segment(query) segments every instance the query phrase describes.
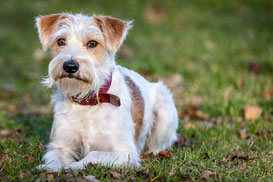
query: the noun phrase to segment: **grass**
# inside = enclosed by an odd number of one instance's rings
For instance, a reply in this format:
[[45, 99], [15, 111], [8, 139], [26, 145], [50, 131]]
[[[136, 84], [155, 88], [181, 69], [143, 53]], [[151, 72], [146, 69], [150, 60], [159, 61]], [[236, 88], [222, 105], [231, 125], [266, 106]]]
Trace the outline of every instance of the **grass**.
[[[178, 133], [190, 139], [190, 147], [182, 148], [175, 146], [171, 158], [158, 161], [151, 159], [138, 170], [114, 169], [124, 176], [123, 181], [160, 181], [199, 180], [204, 170], [209, 170], [218, 174], [214, 180], [223, 181], [271, 181], [273, 177], [273, 155], [268, 153], [273, 150], [273, 103], [272, 96], [266, 97], [265, 93], [273, 87], [273, 10], [273, 4], [269, 1], [258, 1], [254, 0], [244, 1], [191, 0], [155, 1], [127, 1], [119, 2], [107, 0], [103, 1], [63, 1], [38, 1], [30, 0], [20, 1], [12, 0], [8, 1], [0, 0], [0, 107], [0, 129], [21, 129], [20, 134], [10, 137], [1, 137], [0, 146], [0, 155], [5, 157], [4, 161], [0, 160], [0, 179], [4, 181], [18, 180], [32, 181], [39, 179], [43, 181], [50, 177], [45, 171], [38, 171], [34, 168], [40, 164], [44, 151], [36, 142], [47, 143], [52, 120], [50, 101], [51, 91], [44, 88], [39, 84], [41, 77], [45, 75], [50, 57], [50, 53], [42, 53], [34, 23], [34, 16], [65, 11], [76, 13], [81, 12], [89, 14], [105, 14], [124, 19], [135, 19], [134, 27], [130, 32], [123, 46], [129, 49], [130, 54], [121, 49], [117, 56], [117, 60], [120, 64], [144, 74], [148, 77], [158, 77], [168, 79], [172, 82], [172, 76], [176, 74], [181, 75], [183, 90], [176, 86], [172, 89], [175, 95], [176, 104], [179, 111], [187, 109], [186, 104], [200, 97], [205, 101], [199, 110], [210, 115], [205, 121], [182, 117]], [[76, 176], [91, 175], [102, 181], [118, 179], [109, 173], [112, 169], [94, 166], [80, 172], [72, 173]], [[260, 107], [263, 111], [260, 117], [254, 120], [244, 120], [242, 107], [246, 105], [255, 105]], [[248, 153], [249, 160], [238, 159], [226, 161], [226, 156], [232, 152]], [[250, 62], [257, 62], [260, 74], [255, 74], [249, 68]], [[240, 138], [238, 131], [244, 128], [251, 135], [249, 139]], [[64, 181], [71, 177], [63, 171], [55, 176]], [[209, 154], [209, 159], [201, 156], [205, 153]], [[27, 156], [33, 156], [35, 160], [29, 160]]]

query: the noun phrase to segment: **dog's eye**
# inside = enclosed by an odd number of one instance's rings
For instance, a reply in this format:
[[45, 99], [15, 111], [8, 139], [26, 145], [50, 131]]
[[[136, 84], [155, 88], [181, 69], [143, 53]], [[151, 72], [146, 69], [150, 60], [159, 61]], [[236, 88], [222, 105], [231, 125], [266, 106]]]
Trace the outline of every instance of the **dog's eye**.
[[92, 40], [87, 43], [87, 47], [91, 48], [95, 48], [98, 44], [99, 43], [93, 40]]
[[59, 46], [65, 46], [65, 39], [61, 38], [57, 40], [58, 47]]

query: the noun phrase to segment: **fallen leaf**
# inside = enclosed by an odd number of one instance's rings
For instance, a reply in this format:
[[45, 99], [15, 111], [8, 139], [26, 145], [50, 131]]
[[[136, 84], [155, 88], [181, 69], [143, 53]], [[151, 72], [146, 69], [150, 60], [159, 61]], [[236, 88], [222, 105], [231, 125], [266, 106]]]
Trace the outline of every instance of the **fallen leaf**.
[[41, 150], [45, 150], [45, 147], [43, 143], [39, 141], [36, 142], [39, 147]]
[[240, 78], [237, 82], [237, 86], [240, 88], [244, 86], [245, 84], [245, 79], [244, 78]]
[[260, 138], [265, 138], [269, 137], [271, 132], [267, 131], [269, 130], [262, 129], [258, 129], [256, 133]]
[[141, 158], [142, 162], [146, 163], [150, 160], [149, 159], [154, 157], [154, 156], [151, 152], [150, 154], [144, 155], [141, 156]]
[[12, 84], [3, 84], [3, 90], [4, 90], [2, 94], [3, 99], [4, 98], [7, 98], [13, 96], [16, 92], [16, 86]]
[[245, 139], [251, 138], [250, 137], [250, 135], [248, 134], [246, 129], [245, 128], [241, 130], [239, 130], [239, 132], [240, 138]]
[[265, 92], [265, 96], [268, 98], [272, 98], [273, 96], [273, 88], [270, 89]]
[[191, 123], [186, 123], [184, 126], [185, 129], [188, 130], [195, 129], [195, 125]]
[[268, 153], [268, 154], [273, 155], [273, 150]]
[[206, 152], [205, 152], [201, 153], [202, 160], [203, 159], [210, 159], [210, 157], [208, 153]]
[[189, 147], [190, 146], [190, 142], [189, 142], [188, 138], [182, 135], [178, 135], [177, 141], [176, 141], [174, 145], [176, 145], [181, 148], [181, 149], [185, 147]]
[[70, 172], [65, 174], [65, 178], [69, 180], [70, 179], [74, 178], [73, 174], [71, 174]]
[[249, 159], [249, 156], [245, 153], [229, 153], [226, 158], [227, 162], [228, 161], [236, 159], [240, 159], [247, 160]]
[[218, 175], [214, 172], [212, 172], [208, 170], [207, 170], [203, 172], [200, 178], [200, 180], [210, 181], [210, 179], [211, 177], [216, 178], [217, 176]]
[[32, 97], [31, 98], [31, 93], [28, 91], [26, 91], [23, 96], [23, 99], [25, 103], [26, 103], [30, 102]]
[[7, 107], [7, 109], [10, 113], [15, 114], [17, 114], [19, 111], [19, 107], [15, 105], [11, 104], [10, 103]]
[[259, 75], [261, 71], [261, 67], [260, 63], [259, 63], [256, 61], [252, 61], [249, 65], [249, 71], [255, 74], [255, 75]]
[[125, 58], [129, 58], [132, 57], [133, 53], [131, 46], [127, 44], [126, 44], [122, 46], [119, 52], [120, 55]]
[[171, 157], [171, 151], [167, 150], [163, 150], [159, 152], [157, 156], [161, 159], [166, 159], [166, 158], [170, 159]]
[[254, 120], [260, 116], [262, 112], [262, 109], [260, 107], [252, 105], [247, 105], [243, 107], [244, 112], [244, 116], [246, 120]]
[[19, 178], [21, 179], [25, 179], [23, 178], [28, 175], [28, 173], [22, 170], [21, 170], [19, 174]]
[[0, 136], [7, 137], [14, 136], [12, 135], [17, 135], [22, 131], [19, 129], [11, 129], [9, 130], [0, 130]]
[[86, 175], [82, 176], [89, 182], [101, 182], [99, 180], [95, 178], [95, 176], [90, 175], [84, 176]]
[[209, 119], [210, 116], [208, 116], [210, 115], [201, 111], [196, 111], [194, 117], [196, 117], [196, 119], [205, 120]]
[[32, 163], [36, 161], [36, 158], [35, 158], [31, 156], [24, 156], [24, 159], [28, 160], [28, 162]]
[[88, 169], [92, 169], [90, 168], [94, 167], [94, 164], [90, 162], [91, 163], [89, 163], [86, 165]]
[[246, 169], [246, 163], [243, 163], [240, 167], [241, 172], [242, 171]]
[[167, 86], [168, 88], [172, 89], [176, 88], [177, 85], [171, 80], [164, 78], [159, 78], [159, 80], [163, 82], [163, 84]]
[[109, 173], [111, 174], [119, 180], [122, 180], [124, 177], [125, 176], [115, 171], [110, 171]]
[[46, 181], [55, 182], [55, 179], [54, 174], [50, 173], [48, 175], [47, 173], [46, 180]]
[[187, 109], [190, 110], [194, 110], [194, 111], [199, 109], [203, 104], [204, 102], [204, 98], [200, 97], [197, 97], [195, 98], [191, 101], [188, 103], [187, 104]]
[[157, 23], [161, 21], [166, 14], [166, 11], [164, 7], [159, 4], [152, 4], [147, 7], [146, 7], [144, 12], [145, 14], [146, 19], [152, 23]]
[[175, 180], [178, 181], [192, 181], [191, 178], [192, 177], [188, 174], [175, 174], [174, 177]]
[[6, 156], [2, 155], [0, 155], [0, 167], [5, 160], [6, 160]]

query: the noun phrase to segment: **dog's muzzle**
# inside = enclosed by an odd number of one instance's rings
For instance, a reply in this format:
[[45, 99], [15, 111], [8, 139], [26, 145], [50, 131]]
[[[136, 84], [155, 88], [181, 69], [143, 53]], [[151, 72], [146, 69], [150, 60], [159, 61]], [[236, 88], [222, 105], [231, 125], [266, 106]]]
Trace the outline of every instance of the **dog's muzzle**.
[[77, 72], [79, 68], [79, 64], [74, 60], [70, 59], [72, 60], [66, 61], [64, 62], [63, 66], [63, 70], [67, 73], [72, 74]]

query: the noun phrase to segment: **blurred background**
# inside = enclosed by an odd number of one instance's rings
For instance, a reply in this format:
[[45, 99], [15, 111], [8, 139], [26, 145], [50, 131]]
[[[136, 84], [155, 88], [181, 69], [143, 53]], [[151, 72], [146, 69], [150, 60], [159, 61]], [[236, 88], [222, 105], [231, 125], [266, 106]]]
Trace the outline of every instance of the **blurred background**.
[[238, 0], [234, 1], [226, 0], [173, 0], [169, 1], [143, 0], [114, 1], [110, 0], [80, 0], [76, 1], [62, 0], [58, 1], [54, 0], [41, 1], [33, 0], [0, 0], [0, 107], [2, 115], [26, 116], [31, 115], [45, 115], [51, 113], [50, 97], [52, 91], [42, 87], [40, 83], [42, 76], [47, 75], [47, 66], [51, 59], [50, 52], [43, 53], [33, 21], [36, 16], [62, 12], [107, 15], [127, 20], [134, 20], [134, 27], [130, 31], [124, 44], [117, 55], [117, 63], [139, 72], [151, 80], [163, 80], [175, 93], [177, 107], [181, 110], [185, 104], [193, 100], [205, 101], [202, 109], [212, 117], [239, 117], [241, 107], [246, 104], [253, 104], [262, 106], [268, 119], [272, 113], [273, 61], [273, 2], [268, 0]]
[[[131, 180], [130, 175], [137, 177], [136, 181], [149, 180], [175, 180], [178, 173], [183, 180], [188, 179], [199, 180], [203, 171], [208, 170], [213, 171], [214, 177], [225, 181], [258, 181], [263, 180], [272, 181], [273, 133], [273, 0], [132, 0], [123, 1], [105, 0], [0, 0], [0, 178], [9, 181], [19, 178], [23, 179], [26, 173], [30, 175], [29, 181], [43, 177], [44, 181], [48, 177], [46, 173], [35, 171], [37, 165], [41, 163], [41, 158], [45, 150], [44, 144], [48, 143], [50, 129], [53, 117], [50, 96], [53, 90], [44, 88], [41, 84], [42, 77], [47, 75], [47, 68], [51, 58], [50, 51], [43, 53], [39, 40], [34, 20], [36, 16], [64, 12], [104, 15], [108, 15], [126, 20], [134, 20], [134, 26], [129, 32], [128, 36], [116, 57], [118, 63], [141, 74], [151, 81], [162, 80], [173, 92], [180, 119], [180, 126], [178, 132], [181, 136], [176, 146], [172, 152], [172, 159], [158, 162], [152, 158], [148, 164], [143, 166], [148, 172], [135, 173], [134, 170], [125, 170], [126, 180]], [[105, 180], [106, 170], [93, 167], [88, 173], [94, 175], [99, 179]], [[108, 174], [109, 179], [115, 179]], [[2, 178], [3, 174], [9, 178]]]

